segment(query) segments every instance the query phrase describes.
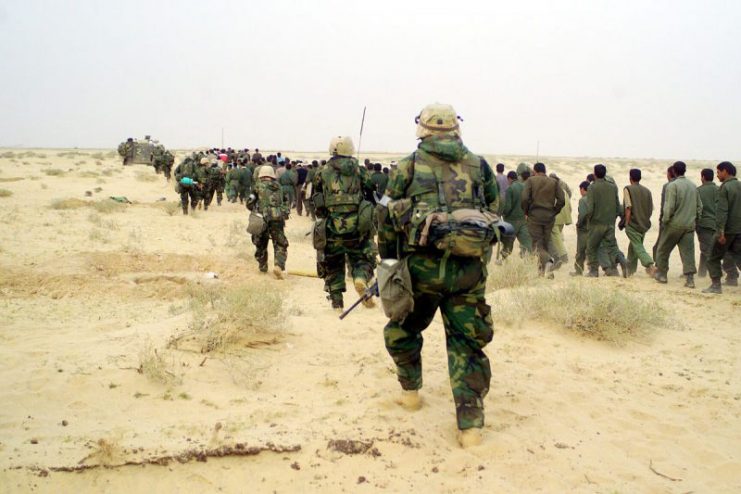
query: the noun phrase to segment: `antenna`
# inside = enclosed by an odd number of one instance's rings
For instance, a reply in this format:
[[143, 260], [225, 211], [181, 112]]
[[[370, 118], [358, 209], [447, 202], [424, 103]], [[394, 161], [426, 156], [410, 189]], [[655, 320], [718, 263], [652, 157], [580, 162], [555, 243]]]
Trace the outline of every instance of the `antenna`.
[[366, 106], [364, 106], [361, 122], [360, 132], [359, 136], [358, 145], [357, 158], [355, 158], [359, 161], [362, 138], [364, 125], [364, 121], [366, 112]]
[[540, 142], [538, 139], [536, 149], [536, 162], [540, 161], [539, 160], [539, 146]]

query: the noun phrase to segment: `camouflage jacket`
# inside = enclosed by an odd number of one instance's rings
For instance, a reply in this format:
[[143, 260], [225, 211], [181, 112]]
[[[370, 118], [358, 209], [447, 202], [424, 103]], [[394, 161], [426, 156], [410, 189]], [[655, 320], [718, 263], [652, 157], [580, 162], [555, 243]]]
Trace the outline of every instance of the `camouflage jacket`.
[[255, 205], [259, 213], [261, 213], [266, 221], [284, 221], [289, 216], [288, 199], [278, 182], [274, 180], [259, 180], [255, 182], [252, 192], [256, 197]]
[[360, 167], [356, 159], [351, 157], [334, 156], [323, 166], [316, 173], [313, 180], [314, 196], [322, 195], [322, 205], [316, 212], [319, 217], [328, 219], [327, 226], [329, 233], [340, 235], [354, 234], [357, 230], [359, 221], [358, 211], [365, 194], [373, 191], [373, 185], [365, 169]]
[[[498, 190], [494, 173], [484, 158], [470, 152], [459, 138], [447, 136], [428, 136], [421, 141], [416, 152], [399, 161], [396, 171], [391, 174], [385, 193], [391, 200], [411, 199], [412, 208], [424, 216], [432, 212], [451, 211], [464, 208], [483, 209], [496, 213], [498, 206]], [[388, 217], [381, 214], [379, 220], [379, 251], [382, 258], [399, 257], [416, 249], [409, 246], [409, 239], [403, 238], [406, 234], [397, 230]], [[403, 246], [399, 252], [398, 245]]]

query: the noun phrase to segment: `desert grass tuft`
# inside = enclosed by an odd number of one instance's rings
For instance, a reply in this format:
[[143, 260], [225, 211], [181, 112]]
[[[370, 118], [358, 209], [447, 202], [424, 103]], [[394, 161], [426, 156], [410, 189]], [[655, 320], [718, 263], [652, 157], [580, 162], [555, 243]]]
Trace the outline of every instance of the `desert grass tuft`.
[[173, 372], [174, 362], [168, 360], [155, 348], [151, 344], [147, 344], [139, 355], [139, 365], [138, 372], [146, 377], [151, 381], [160, 384], [170, 386], [178, 385], [182, 382], [182, 378]]
[[217, 352], [240, 347], [251, 347], [274, 344], [279, 340], [283, 333], [283, 293], [276, 287], [263, 283], [261, 284], [247, 284], [228, 288], [218, 285], [201, 285], [189, 287], [190, 305], [193, 316], [190, 329], [200, 344], [202, 352]]
[[157, 175], [154, 174], [153, 171], [143, 171], [139, 170], [141, 171], [136, 171], [135, 176], [136, 180], [143, 182], [153, 182], [157, 180]]
[[90, 202], [75, 198], [68, 198], [66, 199], [57, 199], [52, 201], [51, 206], [50, 204], [51, 209], [59, 210], [63, 210], [76, 209], [87, 206]]
[[55, 168], [50, 168], [52, 169], [46, 169], [42, 170], [43, 173], [49, 176], [61, 176], [65, 175], [66, 172], [63, 170]]
[[9, 197], [13, 195], [13, 192], [7, 189], [0, 189], [0, 197]]
[[631, 339], [646, 337], [657, 327], [669, 325], [669, 318], [666, 309], [654, 300], [632, 294], [617, 286], [595, 286], [591, 283], [580, 280], [572, 280], [556, 286], [548, 284], [530, 288], [520, 288], [496, 297], [496, 303], [492, 303], [492, 317], [494, 321], [501, 321], [509, 324], [520, 323], [525, 319], [539, 320], [553, 323], [587, 336], [620, 345]]
[[538, 270], [538, 260], [536, 256], [527, 255], [524, 257], [514, 254], [503, 260], [501, 265], [490, 264], [488, 269], [489, 273], [487, 280], [487, 288], [490, 290], [509, 289], [532, 284], [537, 281], [539, 277]]
[[123, 211], [126, 209], [126, 205], [118, 202], [111, 199], [104, 199], [102, 200], [89, 202], [88, 204], [96, 211], [100, 213], [107, 214]]

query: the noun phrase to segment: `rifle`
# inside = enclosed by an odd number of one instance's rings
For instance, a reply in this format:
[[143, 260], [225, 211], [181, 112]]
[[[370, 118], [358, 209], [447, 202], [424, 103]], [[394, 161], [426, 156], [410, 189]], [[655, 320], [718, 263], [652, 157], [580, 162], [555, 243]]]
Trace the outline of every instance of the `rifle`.
[[339, 319], [342, 320], [352, 311], [359, 305], [375, 296], [379, 296], [378, 286], [378, 282], [376, 281], [369, 287], [365, 291], [361, 297], [356, 301], [347, 309], [340, 314]]

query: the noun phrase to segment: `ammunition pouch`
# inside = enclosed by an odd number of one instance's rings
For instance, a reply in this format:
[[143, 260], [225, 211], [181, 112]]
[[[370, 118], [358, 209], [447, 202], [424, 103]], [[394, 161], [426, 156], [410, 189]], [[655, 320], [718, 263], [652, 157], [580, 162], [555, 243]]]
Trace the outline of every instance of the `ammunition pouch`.
[[323, 252], [326, 247], [327, 243], [327, 220], [323, 218], [315, 221], [313, 230], [312, 239], [313, 246], [317, 251], [321, 251]]
[[411, 277], [406, 259], [402, 260], [390, 259], [384, 259], [379, 265], [377, 269], [377, 278], [379, 294], [385, 315], [392, 321], [403, 322], [408, 315], [414, 310], [414, 302]]

